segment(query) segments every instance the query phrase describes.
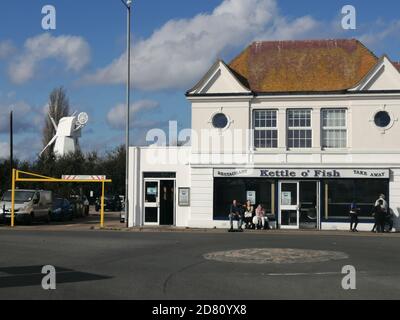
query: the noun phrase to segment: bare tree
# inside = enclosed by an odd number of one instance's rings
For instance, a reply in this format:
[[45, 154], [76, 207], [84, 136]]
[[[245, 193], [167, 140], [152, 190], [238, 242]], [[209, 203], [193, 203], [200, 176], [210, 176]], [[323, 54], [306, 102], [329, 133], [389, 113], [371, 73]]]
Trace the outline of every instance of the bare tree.
[[[69, 115], [70, 111], [69, 105], [69, 101], [64, 88], [60, 87], [55, 89], [50, 93], [49, 100], [49, 113], [57, 124], [60, 120], [62, 118]], [[43, 131], [43, 145], [46, 146], [55, 135], [56, 131], [47, 113], [46, 115], [45, 124]], [[53, 154], [53, 150], [54, 149], [50, 148], [44, 152], [44, 157], [48, 158]]]

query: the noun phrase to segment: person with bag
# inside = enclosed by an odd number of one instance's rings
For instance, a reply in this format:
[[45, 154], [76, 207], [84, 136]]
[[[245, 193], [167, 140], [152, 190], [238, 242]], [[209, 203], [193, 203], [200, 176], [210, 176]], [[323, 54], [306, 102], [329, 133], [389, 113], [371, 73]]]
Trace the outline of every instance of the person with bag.
[[269, 221], [265, 211], [264, 206], [260, 204], [257, 208], [256, 210], [256, 214], [254, 218], [254, 224], [259, 228], [270, 230]]
[[253, 219], [254, 213], [254, 208], [251, 203], [252, 202], [248, 200], [246, 203], [246, 205], [244, 207], [244, 216], [245, 228], [248, 229], [254, 229]]
[[242, 227], [243, 221], [242, 214], [242, 210], [241, 206], [237, 203], [237, 200], [233, 200], [233, 202], [231, 206], [230, 207], [230, 212], [229, 216], [230, 224], [231, 227], [229, 231], [232, 232], [233, 230], [233, 221], [238, 221], [238, 231], [242, 232], [243, 231]]

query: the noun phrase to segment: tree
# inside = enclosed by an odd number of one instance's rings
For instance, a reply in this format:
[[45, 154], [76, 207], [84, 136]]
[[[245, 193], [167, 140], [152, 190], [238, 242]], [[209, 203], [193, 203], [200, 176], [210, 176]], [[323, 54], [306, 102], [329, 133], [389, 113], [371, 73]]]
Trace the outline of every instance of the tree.
[[[49, 114], [55, 121], [57, 124], [61, 118], [68, 116], [70, 112], [69, 103], [68, 97], [67, 97], [65, 89], [62, 87], [54, 89], [50, 94], [49, 99]], [[56, 131], [50, 118], [48, 115], [46, 115], [45, 124], [43, 131], [43, 146], [45, 147], [55, 135]], [[44, 156], [45, 158], [49, 158], [53, 156], [53, 150], [54, 149], [50, 148], [45, 151]]]

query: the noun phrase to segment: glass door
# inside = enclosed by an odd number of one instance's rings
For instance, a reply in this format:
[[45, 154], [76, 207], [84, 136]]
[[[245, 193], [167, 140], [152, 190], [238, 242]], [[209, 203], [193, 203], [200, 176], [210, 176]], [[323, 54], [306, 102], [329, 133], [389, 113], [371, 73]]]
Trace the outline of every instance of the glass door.
[[300, 229], [318, 229], [320, 224], [319, 223], [319, 181], [301, 181], [300, 184], [299, 219], [299, 225]]
[[295, 181], [295, 182], [289, 181], [291, 182], [280, 182], [279, 187], [280, 193], [279, 191], [280, 199], [279, 205], [280, 219], [280, 225], [282, 229], [299, 229], [299, 182]]
[[144, 193], [144, 225], [160, 225], [160, 182], [157, 180], [145, 180], [144, 183], [145, 188]]

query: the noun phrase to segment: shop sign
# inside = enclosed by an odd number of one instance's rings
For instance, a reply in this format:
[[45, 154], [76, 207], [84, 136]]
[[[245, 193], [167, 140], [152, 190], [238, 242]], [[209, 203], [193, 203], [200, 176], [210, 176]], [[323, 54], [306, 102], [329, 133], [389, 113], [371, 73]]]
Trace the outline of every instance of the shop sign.
[[273, 169], [264, 168], [260, 169], [214, 169], [214, 177], [223, 177], [227, 178], [234, 177], [240, 177], [259, 178], [257, 177], [272, 178], [297, 179], [334, 179], [345, 178], [380, 179], [389, 179], [390, 175], [389, 169], [325, 169], [327, 168], [319, 169]]

